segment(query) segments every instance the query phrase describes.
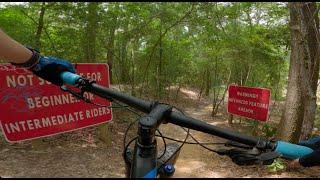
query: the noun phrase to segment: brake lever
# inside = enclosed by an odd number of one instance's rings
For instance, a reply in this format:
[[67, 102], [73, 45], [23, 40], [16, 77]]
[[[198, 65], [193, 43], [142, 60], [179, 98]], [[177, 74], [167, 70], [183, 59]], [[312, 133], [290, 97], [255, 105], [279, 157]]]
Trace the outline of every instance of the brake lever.
[[64, 85], [60, 87], [61, 90], [67, 92], [71, 94], [77, 98], [84, 101], [89, 103], [90, 101], [90, 100], [84, 97], [84, 91], [79, 92], [81, 93], [73, 91], [68, 88], [66, 88], [68, 87]]
[[254, 165], [257, 164], [269, 165], [272, 164], [275, 159], [281, 157], [281, 156], [282, 155], [277, 152], [273, 151], [265, 152], [261, 152], [258, 148], [254, 147], [253, 148], [245, 150], [244, 149], [232, 148], [234, 149], [222, 150], [218, 151], [218, 154], [221, 155], [226, 155], [230, 157], [234, 163], [240, 166]]
[[251, 146], [243, 144], [233, 141], [227, 141], [225, 144], [225, 146], [230, 147], [230, 146], [244, 149], [251, 149], [254, 147], [252, 146]]

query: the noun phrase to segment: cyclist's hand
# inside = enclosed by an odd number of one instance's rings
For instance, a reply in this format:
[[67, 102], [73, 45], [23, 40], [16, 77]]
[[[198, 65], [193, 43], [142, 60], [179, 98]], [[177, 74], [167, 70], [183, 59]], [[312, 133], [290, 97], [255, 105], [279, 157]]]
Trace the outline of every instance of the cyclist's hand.
[[60, 59], [53, 57], [51, 57], [41, 56], [39, 62], [30, 69], [34, 74], [56, 85], [61, 86], [63, 85], [63, 81], [60, 76], [61, 73], [65, 71], [76, 73], [76, 71], [71, 63], [65, 60]]
[[318, 148], [320, 148], [320, 136], [317, 137], [316, 137], [303, 141], [299, 142], [298, 145], [306, 146], [314, 150]]

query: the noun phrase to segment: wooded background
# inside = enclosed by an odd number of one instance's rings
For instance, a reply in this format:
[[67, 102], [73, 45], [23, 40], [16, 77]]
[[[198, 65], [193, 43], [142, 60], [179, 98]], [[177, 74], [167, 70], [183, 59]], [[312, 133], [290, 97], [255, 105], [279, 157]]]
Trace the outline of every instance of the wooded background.
[[311, 2], [294, 3], [276, 2], [211, 2], [205, 3], [161, 2], [147, 2], [143, 3], [129, 2], [78, 2], [28, 2], [18, 4], [0, 3], [0, 28], [13, 38], [24, 45], [36, 48], [44, 55], [62, 58], [75, 63], [109, 63], [111, 84], [127, 85], [131, 94], [139, 97], [147, 95], [149, 99], [160, 100], [176, 99], [177, 94], [167, 90], [171, 88], [179, 89], [183, 87], [193, 88], [199, 91], [199, 96], [212, 100], [212, 116], [216, 115], [219, 108], [222, 108], [226, 98], [228, 85], [234, 83], [239, 85], [269, 88], [272, 94], [271, 100], [278, 102], [285, 101], [285, 106], [277, 133], [280, 138], [293, 142], [311, 137], [312, 130], [317, 124], [317, 92], [319, 73], [319, 3]]

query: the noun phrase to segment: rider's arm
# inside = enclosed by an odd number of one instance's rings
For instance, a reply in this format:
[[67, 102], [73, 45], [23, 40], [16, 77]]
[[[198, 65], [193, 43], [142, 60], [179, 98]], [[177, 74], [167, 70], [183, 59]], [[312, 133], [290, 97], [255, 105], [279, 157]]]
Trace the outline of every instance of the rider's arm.
[[8, 62], [19, 63], [23, 63], [29, 60], [32, 56], [32, 51], [31, 51], [7, 35], [0, 29], [0, 59], [5, 61]]
[[71, 72], [76, 73], [76, 71], [71, 63], [65, 60], [53, 57], [49, 57], [43, 56], [39, 53], [31, 48], [29, 49], [25, 47], [7, 35], [0, 29], [0, 59], [10, 63], [18, 67], [26, 68], [33, 72], [36, 75], [56, 85], [60, 86], [64, 83], [60, 76], [61, 73], [67, 71]]
[[307, 167], [315, 166], [320, 165], [320, 148], [319, 148], [315, 150], [311, 153], [307, 155], [300, 158], [299, 157], [299, 162], [302, 166]]

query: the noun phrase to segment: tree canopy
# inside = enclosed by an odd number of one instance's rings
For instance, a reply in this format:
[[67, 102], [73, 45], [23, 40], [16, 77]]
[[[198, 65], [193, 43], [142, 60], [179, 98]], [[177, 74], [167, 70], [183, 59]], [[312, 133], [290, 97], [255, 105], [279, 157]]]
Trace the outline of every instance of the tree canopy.
[[213, 89], [226, 87], [227, 82], [250, 86], [260, 86], [272, 89], [272, 93], [279, 98], [284, 87], [288, 70], [289, 37], [288, 20], [289, 16], [286, 3], [234, 2], [206, 2], [201, 3], [165, 2], [140, 3], [120, 2], [101, 3], [71, 2], [29, 2], [16, 5], [5, 3], [1, 4], [0, 18], [1, 28], [12, 37], [23, 44], [38, 48], [43, 54], [62, 58], [75, 62], [92, 62], [107, 63], [107, 59], [113, 63], [112, 70], [112, 83], [131, 84], [133, 93], [137, 92], [137, 87], [144, 87], [143, 90], [160, 90], [153, 94], [159, 98], [164, 96], [163, 89], [173, 85], [180, 86], [189, 86], [205, 90], [207, 96]]

